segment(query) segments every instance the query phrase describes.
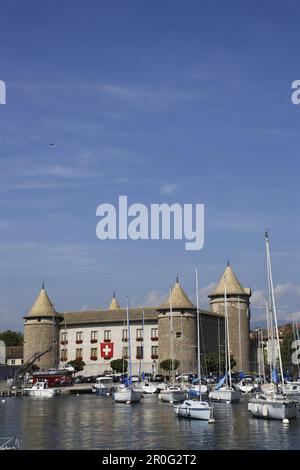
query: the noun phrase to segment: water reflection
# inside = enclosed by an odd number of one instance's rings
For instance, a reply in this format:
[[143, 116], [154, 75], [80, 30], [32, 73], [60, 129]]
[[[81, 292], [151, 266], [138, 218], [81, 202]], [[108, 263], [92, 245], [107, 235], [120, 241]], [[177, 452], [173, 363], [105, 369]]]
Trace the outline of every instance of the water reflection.
[[22, 439], [22, 449], [175, 449], [300, 449], [300, 420], [291, 421], [289, 426], [285, 426], [279, 421], [269, 421], [252, 418], [247, 409], [247, 401], [236, 404], [215, 404], [215, 424], [194, 420], [188, 420], [176, 417], [171, 405], [160, 402], [156, 396], [146, 398], [139, 404], [132, 405], [116, 404], [109, 398], [103, 398], [92, 395], [67, 396], [50, 399], [38, 399], [26, 397], [9, 398], [0, 407], [0, 437], [10, 435]]

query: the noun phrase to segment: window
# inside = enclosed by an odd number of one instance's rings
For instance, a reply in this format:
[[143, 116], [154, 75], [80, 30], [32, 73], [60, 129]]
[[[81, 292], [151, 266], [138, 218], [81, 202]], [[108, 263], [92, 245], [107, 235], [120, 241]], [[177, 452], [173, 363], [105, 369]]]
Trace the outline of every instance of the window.
[[97, 342], [98, 338], [98, 332], [96, 331], [91, 331], [91, 341], [93, 342]]
[[61, 356], [60, 360], [63, 362], [66, 362], [68, 360], [67, 355], [67, 349], [61, 349]]
[[136, 340], [141, 341], [143, 340], [143, 329], [137, 329], [136, 332]]
[[12, 359], [11, 362], [12, 365], [15, 365], [15, 359]]
[[176, 338], [181, 338], [182, 334], [181, 332], [176, 332]]
[[82, 343], [83, 341], [83, 333], [81, 332], [76, 332], [76, 343]]
[[63, 341], [67, 341], [68, 337], [67, 339], [67, 332], [65, 331], [63, 331], [61, 335], [61, 340]]
[[151, 331], [151, 338], [154, 339], [158, 339], [158, 328], [152, 328]]
[[82, 359], [83, 355], [82, 357], [82, 350], [83, 352], [82, 348], [77, 348], [76, 351], [76, 359]]
[[128, 347], [123, 347], [122, 350], [122, 354], [123, 358], [128, 358], [129, 356], [128, 351]]
[[91, 359], [95, 359], [93, 360], [97, 359], [97, 348], [91, 348], [91, 356], [90, 354]]
[[143, 346], [137, 346], [136, 353], [136, 358], [138, 359], [142, 359], [143, 357]]
[[104, 340], [111, 340], [111, 330], [105, 330], [104, 333]]
[[122, 332], [122, 341], [128, 341], [128, 331], [127, 329], [123, 329]]
[[152, 346], [151, 349], [151, 355], [152, 359], [158, 358], [158, 346]]

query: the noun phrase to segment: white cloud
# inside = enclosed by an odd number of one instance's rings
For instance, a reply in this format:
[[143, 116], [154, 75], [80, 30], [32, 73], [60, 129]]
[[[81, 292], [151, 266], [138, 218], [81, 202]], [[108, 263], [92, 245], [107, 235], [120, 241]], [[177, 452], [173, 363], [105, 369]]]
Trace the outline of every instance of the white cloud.
[[88, 173], [81, 168], [77, 168], [64, 166], [60, 165], [54, 165], [49, 167], [29, 169], [24, 172], [26, 175], [33, 176], [51, 176], [61, 178], [80, 178], [90, 176]]
[[[286, 283], [284, 284], [279, 284], [274, 287], [274, 292], [277, 310], [278, 320], [283, 321], [283, 320], [290, 321], [291, 317], [295, 311], [299, 313], [300, 299], [300, 285], [291, 283]], [[255, 290], [252, 294], [251, 302], [252, 314], [252, 319], [256, 321], [257, 320], [265, 321], [266, 317], [264, 308], [265, 310], [266, 295], [265, 290]]]
[[177, 191], [180, 187], [180, 185], [176, 184], [165, 184], [161, 187], [161, 191], [163, 194], [170, 195]]
[[168, 294], [167, 294], [160, 291], [151, 290], [145, 297], [143, 303], [144, 306], [157, 306], [163, 303], [163, 302], [166, 298]]
[[129, 104], [143, 111], [159, 111], [170, 108], [172, 106], [177, 105], [179, 102], [196, 99], [197, 94], [191, 90], [187, 90], [172, 88], [158, 88], [150, 86], [133, 86], [109, 84], [99, 84], [99, 90], [104, 93]]

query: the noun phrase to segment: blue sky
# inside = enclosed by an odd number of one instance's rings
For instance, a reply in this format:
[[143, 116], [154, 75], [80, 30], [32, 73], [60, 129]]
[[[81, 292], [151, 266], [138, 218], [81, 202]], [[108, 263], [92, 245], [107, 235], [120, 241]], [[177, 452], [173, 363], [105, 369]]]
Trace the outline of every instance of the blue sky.
[[[275, 282], [281, 319], [300, 311], [299, 250], [299, 146], [300, 107], [291, 104], [291, 82], [300, 78], [298, 46], [300, 39], [298, 2], [241, 1], [128, 1], [52, 2], [47, 4], [31, 0], [22, 3], [12, 0], [1, 3], [0, 58], [0, 77], [7, 85], [7, 104], [0, 107], [0, 328], [22, 328], [22, 316], [31, 306], [44, 278], [48, 292], [58, 310], [106, 307], [115, 288], [121, 305], [128, 293], [133, 305], [157, 303], [163, 298], [178, 273], [184, 287], [193, 299], [194, 265], [198, 263], [202, 305], [206, 306], [205, 296], [223, 272], [228, 258], [242, 283], [254, 291], [253, 307], [261, 307], [265, 283], [264, 229], [270, 227]], [[205, 246], [201, 252], [186, 252], [182, 241], [99, 241], [96, 237], [96, 207], [103, 202], [116, 203], [120, 194], [127, 194], [130, 203], [205, 203]], [[253, 308], [253, 318], [260, 318], [262, 310]]]

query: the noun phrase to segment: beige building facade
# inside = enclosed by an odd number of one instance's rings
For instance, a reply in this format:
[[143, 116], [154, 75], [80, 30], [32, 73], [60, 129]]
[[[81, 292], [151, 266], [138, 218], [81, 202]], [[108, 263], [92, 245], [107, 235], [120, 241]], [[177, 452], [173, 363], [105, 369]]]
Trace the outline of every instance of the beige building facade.
[[[27, 361], [39, 352], [48, 351], [36, 362], [40, 368], [63, 367], [70, 361], [81, 358], [85, 364], [84, 371], [79, 373], [86, 375], [99, 375], [111, 370], [110, 363], [113, 359], [127, 359], [129, 355], [129, 337], [126, 319], [126, 309], [120, 307], [115, 295], [107, 309], [57, 313], [43, 286], [31, 310], [24, 318], [24, 361]], [[211, 353], [219, 353], [224, 351], [224, 297], [221, 278], [219, 285], [211, 295], [211, 310], [200, 309], [198, 317], [195, 305], [189, 299], [178, 279], [166, 300], [161, 306], [149, 307], [129, 308], [130, 328], [130, 341], [133, 375], [137, 375], [141, 372], [160, 373], [160, 363], [172, 356], [179, 361], [180, 365], [177, 372], [197, 372], [197, 328], [200, 328], [201, 354], [205, 363], [205, 355]], [[231, 350], [237, 362], [237, 371], [242, 364], [245, 371], [249, 361], [249, 323], [250, 317], [249, 300], [251, 293], [241, 287], [231, 268], [229, 272], [227, 267], [227, 277], [234, 285], [234, 289], [228, 289], [229, 321], [231, 336]], [[241, 335], [243, 345], [241, 354], [240, 342], [236, 340], [238, 330]], [[238, 293], [237, 285], [241, 289]]]

